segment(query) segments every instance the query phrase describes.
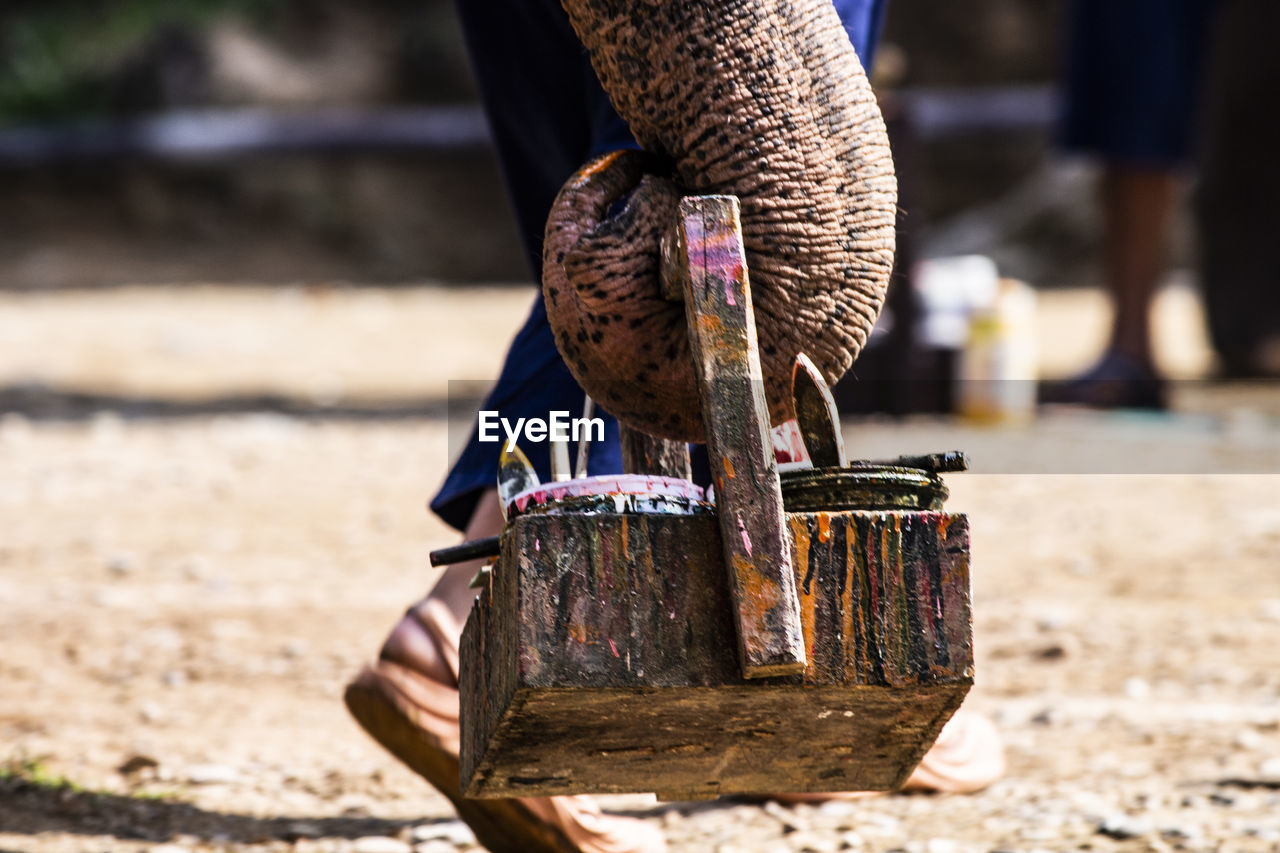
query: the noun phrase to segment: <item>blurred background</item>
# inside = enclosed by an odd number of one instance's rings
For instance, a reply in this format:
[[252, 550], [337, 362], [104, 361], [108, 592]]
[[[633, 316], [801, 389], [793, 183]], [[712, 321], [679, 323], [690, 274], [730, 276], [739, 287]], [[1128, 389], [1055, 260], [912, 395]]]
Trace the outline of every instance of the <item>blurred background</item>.
[[[109, 3], [7, 3], [0, 12], [0, 292], [7, 295], [0, 346], [0, 406], [36, 414], [183, 402], [320, 410], [371, 402], [405, 413], [441, 398], [440, 356], [421, 342], [441, 333], [432, 313], [476, 284], [496, 287], [528, 281], [452, 9], [444, 0], [298, 3], [287, 0], [133, 0]], [[1120, 381], [1120, 404], [1154, 386], [1148, 379], [1264, 378], [1280, 371], [1280, 310], [1264, 248], [1275, 218], [1262, 189], [1274, 181], [1266, 125], [1249, 106], [1271, 90], [1273, 61], [1253, 44], [1249, 15], [1203, 12], [1195, 46], [1171, 57], [1134, 49], [1131, 67], [1102, 68], [1109, 78], [1146, 77], [1138, 96], [1181, 102], [1184, 150], [1136, 166], [1161, 180], [1133, 197], [1154, 207], [1156, 238], [1112, 234], [1103, 198], [1110, 162], [1089, 139], [1064, 145], [1063, 113], [1097, 95], [1075, 80], [1084, 45], [1071, 35], [1072, 4], [985, 0], [942, 11], [921, 0], [895, 0], [873, 73], [891, 127], [903, 190], [899, 272], [882, 326], [840, 395], [848, 413], [971, 412], [995, 404], [1024, 419], [1033, 405], [1035, 379], [1097, 378]], [[1125, 307], [1114, 328], [1150, 313], [1152, 362], [1118, 374], [1106, 359], [1118, 287], [1106, 247], [1137, 242], [1139, 270], [1137, 312]], [[445, 358], [448, 379], [491, 379], [523, 296], [511, 295], [512, 315], [476, 331], [489, 358]], [[1160, 404], [1202, 412], [1225, 392], [1192, 382], [1160, 390]], [[396, 323], [372, 332], [380, 346], [364, 348], [347, 300], [384, 306]], [[1002, 379], [1026, 384], [997, 402], [981, 382]], [[241, 314], [279, 349], [273, 350], [231, 319]], [[326, 305], [331, 328], [297, 313]], [[263, 298], [274, 306], [272, 322], [253, 322]], [[1212, 193], [1193, 193], [1198, 173], [1213, 176]], [[1065, 402], [1095, 402], [1092, 394], [1068, 387]], [[92, 335], [76, 324], [80, 308], [94, 316]], [[324, 337], [319, 353], [289, 335]], [[1164, 81], [1161, 62], [1191, 69]], [[1154, 114], [1146, 136], [1171, 133]], [[38, 347], [61, 333], [77, 339]]]
[[[473, 844], [444, 802], [362, 736], [340, 707], [340, 689], [399, 615], [432, 581], [425, 554], [456, 536], [421, 506], [442, 477], [533, 296], [451, 5], [443, 0], [10, 0], [0, 5], [0, 664], [0, 850], [295, 850], [439, 853]], [[888, 308], [867, 350], [838, 390], [851, 455], [872, 458], [963, 448], [975, 472], [951, 477], [953, 508], [973, 515], [979, 683], [972, 702], [998, 721], [1010, 744], [1011, 779], [973, 799], [882, 798], [840, 810], [620, 802], [662, 823], [679, 849], [896, 849], [932, 853], [1018, 849], [1274, 849], [1280, 842], [1280, 682], [1273, 654], [1280, 641], [1280, 303], [1276, 263], [1280, 70], [1271, 44], [1280, 7], [1268, 0], [1209, 2], [1186, 55], [1158, 56], [1156, 31], [1118, 44], [1135, 62], [1097, 63], [1106, 81], [1080, 81], [1079, 5], [1065, 0], [892, 0], [873, 76], [891, 129], [902, 189], [899, 266]], [[1072, 98], [1099, 101], [1127, 72], [1142, 77], [1151, 101], [1181, 102], [1187, 145], [1154, 158], [1106, 157], [1066, 131]]]

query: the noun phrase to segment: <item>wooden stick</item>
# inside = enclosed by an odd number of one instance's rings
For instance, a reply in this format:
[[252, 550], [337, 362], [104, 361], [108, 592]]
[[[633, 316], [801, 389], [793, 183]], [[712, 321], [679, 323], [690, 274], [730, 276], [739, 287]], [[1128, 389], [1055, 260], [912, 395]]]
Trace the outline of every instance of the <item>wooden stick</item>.
[[559, 482], [569, 481], [574, 477], [570, 466], [567, 441], [557, 440], [549, 440], [552, 480]]
[[839, 414], [832, 393], [820, 371], [804, 353], [798, 353], [793, 367], [792, 390], [797, 422], [809, 457], [815, 468], [834, 467], [845, 467], [848, 463], [842, 435]]
[[691, 479], [691, 467], [688, 444], [658, 438], [619, 424], [624, 472], [631, 473]]
[[[738, 199], [731, 196], [693, 196], [681, 200], [675, 232], [663, 242], [671, 256], [663, 265], [664, 276], [679, 279], [683, 291], [716, 499], [724, 555], [736, 624], [743, 677], [757, 678], [802, 672], [806, 661], [798, 598], [785, 525], [780, 483], [773, 450], [740, 224]], [[663, 289], [674, 291], [674, 281], [667, 281]]]
[[436, 550], [429, 553], [429, 559], [431, 567], [436, 567], [458, 563], [480, 558], [497, 556], [500, 552], [500, 535], [495, 535], [465, 542], [458, 545]]
[[[578, 442], [577, 455], [574, 475], [577, 480], [587, 477], [590, 439], [590, 429], [585, 429]], [[593, 399], [587, 394], [584, 399], [583, 421], [588, 423], [593, 416], [595, 407]]]
[[500, 452], [497, 485], [500, 509], [504, 520], [507, 520], [507, 506], [515, 495], [539, 485], [540, 482], [535, 470], [525, 454], [516, 444], [509, 449], [505, 444]]

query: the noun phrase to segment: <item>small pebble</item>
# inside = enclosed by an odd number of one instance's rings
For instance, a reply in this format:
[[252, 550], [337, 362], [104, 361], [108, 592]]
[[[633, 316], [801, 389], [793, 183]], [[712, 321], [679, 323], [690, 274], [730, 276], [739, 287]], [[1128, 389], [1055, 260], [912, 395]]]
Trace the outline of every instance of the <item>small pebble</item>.
[[1101, 834], [1119, 840], [1142, 837], [1153, 832], [1153, 828], [1149, 821], [1121, 813], [1113, 813], [1103, 818], [1100, 822], [1097, 831]]
[[841, 849], [848, 850], [863, 848], [866, 844], [866, 840], [861, 835], [854, 831], [849, 831], [844, 833], [840, 837]]
[[1255, 730], [1251, 728], [1246, 728], [1237, 732], [1233, 740], [1233, 744], [1238, 748], [1244, 750], [1251, 751], [1259, 749], [1263, 745], [1264, 740], [1260, 734]]
[[1097, 560], [1090, 555], [1079, 553], [1074, 555], [1069, 559], [1067, 568], [1073, 575], [1080, 576], [1091, 576], [1097, 574], [1099, 568]]
[[1041, 632], [1048, 632], [1062, 629], [1069, 625], [1074, 619], [1075, 614], [1071, 609], [1063, 607], [1059, 608], [1051, 607], [1045, 609], [1039, 614], [1036, 621], [1037, 627]]
[[188, 768], [187, 781], [192, 784], [230, 784], [239, 780], [239, 772], [235, 768], [225, 765], [209, 764], [207, 765], [198, 765]]
[[416, 842], [440, 839], [457, 846], [471, 845], [476, 843], [475, 837], [471, 829], [463, 821], [453, 820], [418, 825], [412, 828], [411, 838]]
[[855, 802], [849, 800], [833, 799], [818, 805], [817, 810], [820, 814], [833, 817], [842, 817], [852, 815], [859, 809]]
[[1201, 826], [1188, 824], [1180, 824], [1169, 826], [1161, 827], [1159, 831], [1161, 835], [1166, 838], [1173, 839], [1196, 840], [1204, 837], [1204, 832]]
[[837, 853], [839, 846], [838, 840], [827, 835], [808, 831], [798, 831], [788, 835], [786, 840], [790, 850], [797, 851], [807, 851], [807, 853]]
[[1148, 698], [1151, 691], [1149, 683], [1144, 679], [1136, 677], [1132, 677], [1125, 680], [1124, 685], [1124, 692], [1130, 699], [1139, 700]]
[[165, 714], [161, 706], [150, 702], [144, 702], [139, 706], [138, 713], [139, 721], [145, 724], [153, 724], [161, 721], [165, 718]]
[[134, 774], [146, 769], [154, 768], [159, 766], [159, 762], [150, 756], [139, 754], [133, 754], [117, 767], [117, 772], [123, 775], [129, 775]]
[[418, 843], [413, 846], [413, 853], [457, 853], [458, 847], [442, 839], [433, 839]]
[[775, 801], [769, 800], [762, 807], [762, 811], [780, 822], [785, 832], [793, 831], [797, 828], [795, 824], [796, 816], [792, 810], [782, 805]]
[[1280, 623], [1280, 599], [1265, 599], [1260, 606], [1260, 614], [1263, 619], [1270, 622]]
[[1066, 658], [1068, 653], [1065, 645], [1058, 643], [1054, 643], [1049, 645], [1038, 648], [1032, 652], [1032, 658], [1044, 661], [1054, 661]]
[[383, 836], [367, 836], [355, 839], [352, 848], [353, 853], [413, 853], [412, 848], [407, 843], [395, 838]]
[[13, 412], [9, 412], [0, 417], [0, 440], [15, 444], [25, 443], [30, 440], [32, 432], [30, 421], [26, 416]]

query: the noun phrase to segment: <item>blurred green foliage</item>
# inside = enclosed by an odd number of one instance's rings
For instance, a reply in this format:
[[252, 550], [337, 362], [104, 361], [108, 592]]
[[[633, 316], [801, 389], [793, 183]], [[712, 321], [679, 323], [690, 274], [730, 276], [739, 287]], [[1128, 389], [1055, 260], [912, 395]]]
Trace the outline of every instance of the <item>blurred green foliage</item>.
[[274, 10], [281, 0], [101, 0], [94, 2], [5, 3], [0, 15], [0, 121], [48, 120], [76, 116], [99, 115], [122, 107], [115, 96], [122, 67], [145, 49], [158, 33], [197, 33], [219, 15], [233, 14], [259, 20]]
[[251, 31], [283, 56], [322, 58], [329, 51], [355, 48], [386, 63], [387, 90], [382, 96], [391, 100], [424, 103], [471, 100], [475, 95], [451, 0], [87, 0], [5, 0], [0, 3], [0, 124], [131, 114], [204, 105], [217, 98], [211, 90], [210, 30], [216, 23], [231, 21]]

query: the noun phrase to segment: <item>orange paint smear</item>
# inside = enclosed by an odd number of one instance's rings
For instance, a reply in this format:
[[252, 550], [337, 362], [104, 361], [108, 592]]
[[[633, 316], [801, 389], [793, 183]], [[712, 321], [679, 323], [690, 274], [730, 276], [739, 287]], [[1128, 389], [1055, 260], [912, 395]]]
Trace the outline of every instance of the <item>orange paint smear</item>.
[[740, 636], [744, 647], [752, 657], [760, 657], [768, 651], [768, 640], [759, 634], [759, 629], [768, 623], [766, 617], [777, 605], [777, 587], [755, 569], [754, 565], [740, 554], [735, 554], [733, 559], [735, 579], [741, 593], [739, 601]]
[[[796, 584], [801, 607], [801, 624], [807, 662], [805, 673], [806, 681], [810, 681], [814, 667], [814, 656], [816, 645], [816, 608], [818, 596], [814, 590], [806, 591], [803, 587], [802, 573], [797, 569], [796, 574]], [[809, 550], [811, 546], [807, 524], [792, 519], [791, 528], [793, 543], [793, 565], [797, 567], [807, 565], [809, 560]]]
[[732, 480], [735, 476], [735, 470], [733, 465], [731, 459], [727, 457], [723, 457], [723, 463], [726, 476]]
[[831, 536], [830, 531], [831, 517], [829, 513], [823, 512], [817, 513], [818, 521], [818, 538], [820, 542], [825, 543], [829, 541]]
[[719, 317], [713, 314], [704, 313], [699, 315], [696, 320], [702, 334], [706, 337], [714, 337], [721, 334], [723, 325]]

